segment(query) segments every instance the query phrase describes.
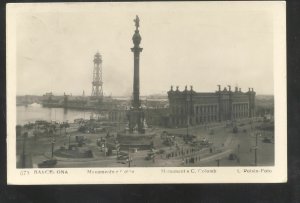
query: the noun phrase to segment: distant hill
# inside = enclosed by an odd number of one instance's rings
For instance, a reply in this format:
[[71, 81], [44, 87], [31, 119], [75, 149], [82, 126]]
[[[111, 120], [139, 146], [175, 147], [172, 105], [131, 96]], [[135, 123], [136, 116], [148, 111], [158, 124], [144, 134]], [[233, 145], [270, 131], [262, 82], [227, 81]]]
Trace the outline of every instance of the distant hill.
[[141, 95], [142, 98], [153, 99], [168, 99], [168, 95], [166, 94], [150, 94], [152, 95], [142, 96]]
[[274, 95], [256, 95], [256, 99], [263, 100], [274, 100]]
[[274, 95], [256, 95], [256, 105], [257, 107], [261, 107], [274, 108]]

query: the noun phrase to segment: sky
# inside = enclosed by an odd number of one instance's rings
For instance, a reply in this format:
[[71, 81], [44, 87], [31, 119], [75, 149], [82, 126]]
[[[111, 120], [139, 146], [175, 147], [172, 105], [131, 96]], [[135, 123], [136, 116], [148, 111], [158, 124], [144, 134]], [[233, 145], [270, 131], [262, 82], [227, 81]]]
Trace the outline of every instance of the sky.
[[16, 41], [17, 77], [17, 95], [40, 95], [51, 91], [57, 95], [65, 93], [75, 95], [81, 95], [84, 89], [86, 95], [90, 95], [92, 90], [93, 57], [98, 50], [103, 57], [103, 87], [104, 95], [121, 96], [128, 96], [132, 94], [133, 78], [133, 54], [130, 49], [133, 45], [132, 38], [135, 28], [133, 20], [137, 14], [140, 19], [140, 32], [142, 40], [140, 45], [143, 49], [140, 56], [140, 95], [161, 94], [166, 94], [171, 85], [178, 86], [181, 91], [185, 85], [193, 85], [193, 89], [198, 92], [207, 92], [216, 91], [218, 83], [223, 87], [229, 85], [233, 87], [237, 85], [245, 91], [251, 86], [259, 94], [273, 94], [273, 45], [274, 41], [273, 16], [272, 8], [265, 6], [254, 6], [250, 4], [232, 3], [205, 3], [201, 2], [177, 3], [166, 3], [115, 3], [81, 4], [70, 3], [64, 4], [41, 4], [24, 6], [16, 15], [17, 27]]

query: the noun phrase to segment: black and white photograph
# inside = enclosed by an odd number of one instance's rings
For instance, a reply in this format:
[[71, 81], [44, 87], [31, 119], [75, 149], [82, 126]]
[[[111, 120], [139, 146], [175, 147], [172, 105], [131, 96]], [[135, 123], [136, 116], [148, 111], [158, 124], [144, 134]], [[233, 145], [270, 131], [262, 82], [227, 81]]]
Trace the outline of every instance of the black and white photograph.
[[162, 2], [140, 3], [107, 3], [9, 4], [8, 9], [8, 20], [14, 21], [8, 27], [7, 59], [8, 119], [8, 159], [10, 167], [30, 173], [69, 173], [68, 169], [81, 169], [93, 174], [103, 173], [97, 169], [111, 169], [116, 174], [126, 170], [144, 169], [149, 170], [157, 168], [161, 174], [179, 175], [189, 170], [203, 173], [216, 173], [215, 169], [240, 167], [236, 173], [257, 173], [261, 176], [272, 172], [272, 167], [286, 167], [286, 134], [285, 65], [285, 8], [283, 2]]

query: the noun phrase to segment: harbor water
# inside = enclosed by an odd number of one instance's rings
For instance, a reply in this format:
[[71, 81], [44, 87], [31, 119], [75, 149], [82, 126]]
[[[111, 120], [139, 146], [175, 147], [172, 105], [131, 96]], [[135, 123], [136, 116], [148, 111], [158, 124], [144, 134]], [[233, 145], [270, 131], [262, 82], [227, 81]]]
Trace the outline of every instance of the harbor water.
[[94, 117], [97, 113], [96, 112], [72, 109], [54, 108], [50, 108], [42, 107], [42, 105], [36, 103], [31, 105], [25, 106], [17, 106], [17, 125], [23, 125], [30, 122], [34, 122], [37, 120], [53, 121], [60, 122], [68, 121], [69, 122], [73, 122], [74, 120], [79, 118], [90, 119], [90, 117]]

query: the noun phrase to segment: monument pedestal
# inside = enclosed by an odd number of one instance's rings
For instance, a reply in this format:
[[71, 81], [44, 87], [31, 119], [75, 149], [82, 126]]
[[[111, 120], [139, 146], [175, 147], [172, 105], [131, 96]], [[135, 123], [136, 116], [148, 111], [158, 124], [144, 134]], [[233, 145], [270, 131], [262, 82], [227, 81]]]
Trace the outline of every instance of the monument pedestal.
[[143, 134], [145, 133], [144, 124], [144, 118], [145, 116], [143, 110], [140, 108], [131, 108], [127, 115], [129, 123], [129, 132], [132, 133], [135, 131], [137, 131], [141, 134]]
[[153, 148], [153, 138], [156, 134], [152, 132], [147, 132], [146, 130], [146, 132], [142, 134], [137, 132], [129, 133], [118, 133], [117, 138], [117, 140], [120, 145], [120, 149], [123, 150], [128, 150], [131, 148], [135, 148], [139, 150], [148, 150]]

